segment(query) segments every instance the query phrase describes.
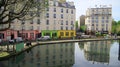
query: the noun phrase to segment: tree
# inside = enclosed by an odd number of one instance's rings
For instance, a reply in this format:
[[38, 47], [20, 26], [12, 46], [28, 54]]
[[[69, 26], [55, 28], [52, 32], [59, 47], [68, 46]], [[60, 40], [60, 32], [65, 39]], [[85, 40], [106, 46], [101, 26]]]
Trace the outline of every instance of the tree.
[[116, 33], [117, 31], [116, 30], [117, 22], [113, 20], [112, 23], [112, 33]]
[[84, 26], [83, 24], [81, 27], [80, 25], [80, 30], [81, 32], [85, 32], [86, 28], [85, 24]]
[[[35, 14], [33, 15], [34, 17], [36, 13], [33, 13], [37, 11], [42, 11], [43, 8], [44, 10], [47, 5], [48, 7], [48, 0], [0, 0], [0, 31], [2, 31], [10, 28], [10, 26], [13, 21], [13, 20], [17, 19], [22, 20], [27, 18], [27, 20], [31, 12], [34, 12], [31, 14]], [[30, 17], [32, 17], [31, 15]]]
[[75, 28], [77, 31], [78, 27], [78, 21], [76, 21], [75, 24]]

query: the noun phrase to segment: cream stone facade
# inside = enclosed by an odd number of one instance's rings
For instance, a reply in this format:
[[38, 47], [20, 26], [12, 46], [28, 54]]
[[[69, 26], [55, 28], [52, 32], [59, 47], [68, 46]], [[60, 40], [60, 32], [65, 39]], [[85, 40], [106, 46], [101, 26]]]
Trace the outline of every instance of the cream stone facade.
[[103, 33], [108, 32], [106, 33], [111, 33], [112, 23], [112, 7], [111, 6], [101, 5], [99, 6], [101, 7], [97, 7], [97, 6], [94, 8], [88, 8], [86, 12], [85, 24], [87, 28], [87, 31], [92, 32], [99, 32]]
[[46, 10], [42, 12], [38, 12], [37, 15], [39, 16], [37, 16], [32, 20], [26, 20], [18, 21], [20, 20], [15, 20], [11, 27], [12, 29], [17, 30], [40, 30], [38, 31], [45, 30], [74, 30], [75, 28], [74, 29], [75, 18], [76, 10], [74, 4], [74, 2], [66, 2], [65, 0], [61, 1], [57, 0], [49, 0], [49, 5], [47, 9], [46, 7]]

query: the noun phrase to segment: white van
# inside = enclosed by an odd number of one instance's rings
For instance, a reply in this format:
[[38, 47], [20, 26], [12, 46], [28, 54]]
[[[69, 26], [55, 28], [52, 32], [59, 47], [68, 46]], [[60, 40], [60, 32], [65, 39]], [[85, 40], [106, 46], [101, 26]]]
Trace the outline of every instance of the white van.
[[39, 38], [36, 39], [39, 40], [50, 40], [50, 36], [43, 36]]
[[16, 42], [23, 42], [23, 41], [22, 37], [17, 37], [16, 40]]

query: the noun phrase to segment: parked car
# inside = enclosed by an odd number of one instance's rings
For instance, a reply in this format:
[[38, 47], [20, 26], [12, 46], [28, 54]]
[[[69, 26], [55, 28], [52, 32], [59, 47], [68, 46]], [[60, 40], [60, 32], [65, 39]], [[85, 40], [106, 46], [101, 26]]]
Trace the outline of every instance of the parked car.
[[16, 42], [23, 42], [23, 41], [22, 37], [18, 37], [14, 40], [16, 40]]
[[81, 35], [81, 38], [90, 38], [92, 36], [88, 35]]
[[11, 44], [15, 42], [15, 40], [14, 39], [10, 39], [9, 42]]
[[50, 40], [50, 36], [43, 36], [39, 38], [36, 39], [39, 40]]

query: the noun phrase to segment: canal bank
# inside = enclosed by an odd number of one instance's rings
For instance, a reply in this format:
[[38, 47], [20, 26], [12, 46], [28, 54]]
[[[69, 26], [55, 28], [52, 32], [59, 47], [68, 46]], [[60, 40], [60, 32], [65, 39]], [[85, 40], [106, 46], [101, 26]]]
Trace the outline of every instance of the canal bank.
[[38, 45], [52, 44], [57, 43], [61, 43], [74, 42], [81, 42], [94, 41], [99, 41], [112, 40], [119, 40], [120, 38], [106, 38], [108, 39], [102, 38], [96, 38], [92, 39], [76, 39], [64, 40], [60, 40], [46, 41], [41, 41], [43, 42], [39, 41], [32, 42], [32, 46], [26, 46], [24, 43], [24, 49], [20, 50], [22, 51], [16, 52], [17, 51], [13, 52], [8, 52], [10, 53], [5, 56], [1, 56], [0, 59], [0, 60], [4, 60], [10, 58], [10, 57], [18, 55], [25, 51], [27, 51]]

